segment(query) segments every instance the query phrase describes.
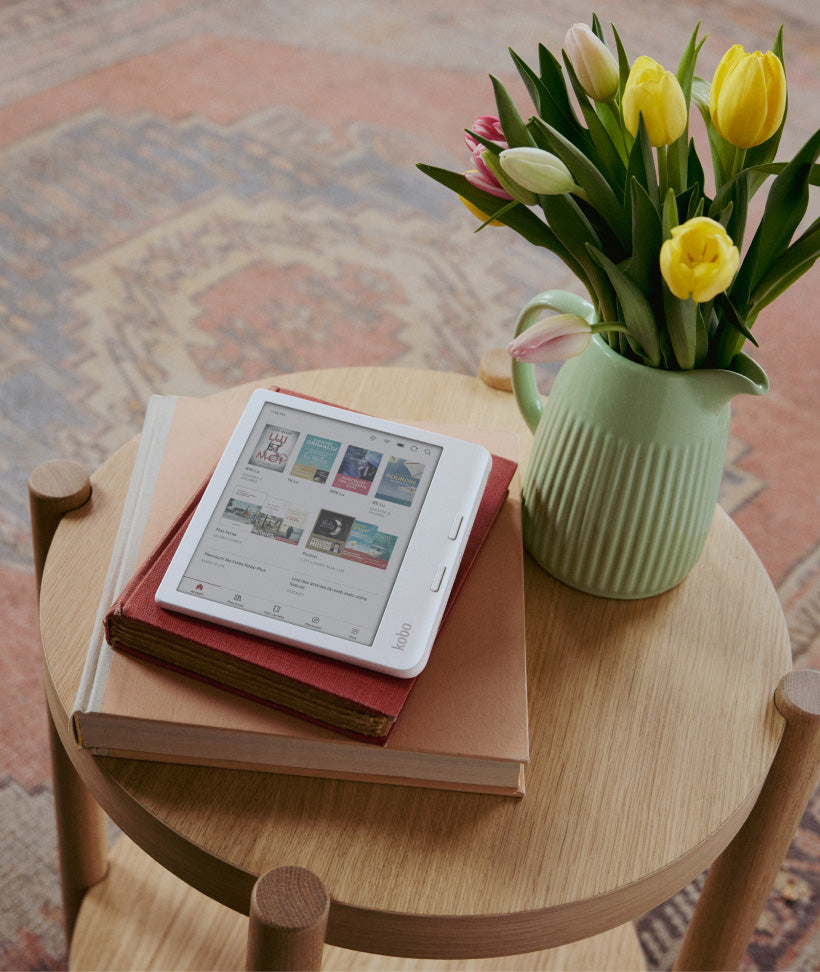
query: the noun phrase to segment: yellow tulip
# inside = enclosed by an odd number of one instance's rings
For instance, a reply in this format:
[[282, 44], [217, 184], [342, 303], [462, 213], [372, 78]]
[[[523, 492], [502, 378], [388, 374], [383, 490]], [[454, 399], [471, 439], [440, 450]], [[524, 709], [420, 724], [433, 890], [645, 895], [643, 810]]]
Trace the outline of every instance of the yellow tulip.
[[770, 138], [779, 128], [785, 112], [787, 87], [785, 73], [782, 63], [772, 51], [747, 53], [741, 45], [735, 44], [725, 53], [715, 72], [710, 91], [710, 111], [713, 125], [720, 135], [736, 148], [747, 149], [760, 144]]
[[501, 226], [506, 225], [497, 220], [489, 220], [489, 216], [464, 197], [460, 195], [458, 197], [464, 205], [480, 222], [485, 223], [489, 221], [489, 225], [496, 226]]
[[628, 131], [634, 136], [638, 130], [639, 116], [643, 116], [650, 144], [655, 147], [672, 144], [685, 131], [688, 118], [686, 101], [680, 85], [675, 75], [647, 56], [639, 56], [632, 66], [623, 92], [622, 109], [624, 122]]
[[696, 303], [709, 301], [729, 287], [739, 267], [739, 251], [721, 224], [707, 217], [695, 217], [672, 229], [672, 236], [663, 243], [660, 253], [660, 267], [663, 278], [674, 296], [683, 300], [691, 297]]

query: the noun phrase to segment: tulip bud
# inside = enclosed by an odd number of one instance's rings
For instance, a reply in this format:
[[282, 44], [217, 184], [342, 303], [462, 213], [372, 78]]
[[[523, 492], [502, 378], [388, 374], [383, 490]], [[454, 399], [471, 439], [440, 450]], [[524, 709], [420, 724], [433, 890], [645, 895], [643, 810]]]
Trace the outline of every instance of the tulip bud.
[[592, 335], [592, 328], [583, 318], [572, 314], [562, 314], [549, 317], [531, 326], [508, 344], [507, 351], [515, 359], [524, 362], [543, 362], [560, 361], [580, 354], [588, 345]]
[[558, 157], [544, 150], [533, 147], [518, 147], [503, 150], [498, 157], [503, 172], [518, 185], [538, 195], [556, 195], [579, 190], [569, 170]]
[[614, 98], [619, 86], [619, 71], [617, 63], [609, 50], [587, 24], [574, 24], [567, 33], [564, 46], [573, 68], [585, 92], [596, 102], [608, 102]]
[[660, 253], [660, 267], [663, 278], [674, 296], [683, 300], [690, 298], [697, 303], [709, 301], [728, 288], [738, 270], [740, 261], [738, 249], [721, 224], [707, 217], [695, 217], [671, 230], [672, 236], [663, 243]]
[[686, 100], [677, 77], [649, 57], [641, 56], [636, 59], [631, 69], [625, 86], [622, 103], [623, 120], [628, 131], [634, 136], [638, 132], [639, 116], [643, 116], [650, 144], [655, 147], [672, 144], [685, 131], [688, 118]]
[[779, 128], [785, 112], [787, 88], [785, 73], [782, 63], [772, 51], [746, 53], [741, 45], [735, 44], [725, 53], [717, 68], [711, 85], [709, 106], [713, 125], [720, 135], [736, 148], [748, 149], [768, 140]]
[[503, 168], [500, 161], [500, 155], [496, 155], [486, 149], [483, 154], [483, 160], [486, 167], [509, 197], [526, 206], [533, 206], [537, 201], [537, 196], [515, 180], [511, 178]]

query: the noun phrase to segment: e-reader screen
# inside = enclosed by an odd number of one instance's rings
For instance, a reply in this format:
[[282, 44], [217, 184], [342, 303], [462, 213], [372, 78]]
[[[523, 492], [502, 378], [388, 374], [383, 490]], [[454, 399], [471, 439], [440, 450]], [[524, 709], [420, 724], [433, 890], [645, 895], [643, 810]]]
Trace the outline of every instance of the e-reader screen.
[[[450, 516], [463, 518], [462, 534], [468, 530], [489, 470], [489, 454], [480, 447], [413, 429], [272, 393], [257, 394], [239, 424], [156, 597], [161, 604], [378, 668], [399, 673], [404, 662], [382, 662], [377, 636], [401, 577], [406, 585], [402, 598], [418, 600], [422, 615], [440, 615], [440, 605], [423, 605], [440, 564], [446, 564], [449, 581], [463, 549], [463, 534], [453, 543]], [[450, 470], [471, 484], [448, 490], [437, 476], [446, 452], [451, 451]], [[408, 599], [408, 610], [390, 624], [400, 632], [413, 613]], [[415, 536], [416, 552], [409, 559], [410, 575], [403, 574]]]

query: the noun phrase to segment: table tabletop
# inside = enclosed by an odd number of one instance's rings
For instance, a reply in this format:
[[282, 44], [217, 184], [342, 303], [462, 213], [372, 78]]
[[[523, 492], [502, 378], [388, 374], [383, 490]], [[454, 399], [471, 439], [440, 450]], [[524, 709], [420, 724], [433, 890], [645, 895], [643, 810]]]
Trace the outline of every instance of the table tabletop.
[[[41, 594], [41, 623], [48, 703], [62, 741], [88, 788], [115, 822], [161, 864], [220, 902], [246, 913], [253, 880], [270, 868], [285, 864], [306, 866], [320, 876], [333, 899], [327, 941], [347, 947], [399, 955], [395, 944], [421, 955], [496, 954], [553, 947], [614, 927], [656, 906], [699, 874], [730, 841], [751, 809], [776, 750], [784, 724], [773, 703], [774, 689], [791, 666], [788, 632], [776, 594], [753, 549], [719, 507], [701, 560], [685, 582], [663, 595], [639, 601], [604, 600], [573, 591], [525, 557], [530, 755], [523, 798], [94, 757], [75, 747], [68, 723], [137, 445], [131, 441], [93, 475], [91, 503], [64, 517], [49, 553]], [[284, 387], [392, 419], [512, 430], [520, 434], [523, 468], [531, 438], [510, 395], [467, 375], [389, 368], [351, 368], [297, 373], [276, 379]], [[248, 395], [248, 385], [219, 394], [233, 402]]]

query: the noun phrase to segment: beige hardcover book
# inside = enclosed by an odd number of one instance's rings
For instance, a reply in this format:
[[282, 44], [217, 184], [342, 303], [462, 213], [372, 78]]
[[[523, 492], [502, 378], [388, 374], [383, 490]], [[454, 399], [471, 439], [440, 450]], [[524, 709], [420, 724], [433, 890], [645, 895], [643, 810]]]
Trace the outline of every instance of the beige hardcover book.
[[[523, 794], [528, 744], [520, 489], [517, 475], [438, 639], [425, 671], [419, 677], [385, 745], [361, 742], [195, 680], [111, 650], [102, 637], [102, 619], [119, 591], [160, 539], [215, 464], [239, 416], [207, 400], [156, 396], [150, 402], [139, 453], [72, 720], [78, 743], [96, 753], [162, 761], [214, 765], [335, 778], [346, 778], [507, 794]], [[508, 433], [437, 427], [438, 431], [479, 441], [497, 455], [517, 460], [518, 438]]]

